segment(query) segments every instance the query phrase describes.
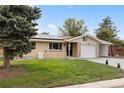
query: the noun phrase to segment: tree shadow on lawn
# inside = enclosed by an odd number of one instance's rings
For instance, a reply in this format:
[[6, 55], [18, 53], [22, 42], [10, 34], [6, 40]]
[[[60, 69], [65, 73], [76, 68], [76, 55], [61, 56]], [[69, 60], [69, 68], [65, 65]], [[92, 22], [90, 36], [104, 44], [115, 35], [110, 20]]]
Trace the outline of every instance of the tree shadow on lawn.
[[10, 77], [14, 77], [21, 76], [25, 74], [25, 72], [24, 68], [21, 67], [23, 66], [19, 67], [19, 65], [14, 65], [9, 68], [6, 68], [2, 67], [4, 66], [0, 67], [0, 79], [5, 79]]

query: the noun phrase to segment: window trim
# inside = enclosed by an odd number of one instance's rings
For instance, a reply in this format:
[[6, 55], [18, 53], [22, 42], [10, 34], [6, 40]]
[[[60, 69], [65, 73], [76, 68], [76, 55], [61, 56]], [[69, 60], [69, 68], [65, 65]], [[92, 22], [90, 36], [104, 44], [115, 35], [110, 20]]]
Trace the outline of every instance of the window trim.
[[[48, 47], [49, 50], [52, 51], [62, 51], [63, 49], [63, 43], [56, 42], [49, 42]], [[53, 44], [56, 43], [58, 44], [58, 49], [53, 48]], [[50, 43], [52, 44], [52, 48], [50, 50]], [[60, 46], [60, 45], [61, 45], [62, 46]], [[60, 48], [61, 47], [61, 50]]]

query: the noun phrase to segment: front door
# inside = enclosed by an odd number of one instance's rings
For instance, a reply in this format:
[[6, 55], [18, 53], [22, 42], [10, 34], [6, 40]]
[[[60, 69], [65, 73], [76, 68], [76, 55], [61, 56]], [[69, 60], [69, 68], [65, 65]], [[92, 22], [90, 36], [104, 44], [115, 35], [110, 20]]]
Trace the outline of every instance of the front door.
[[[70, 43], [70, 52], [70, 56], [73, 56], [73, 43]], [[69, 43], [67, 43], [67, 49], [66, 47], [67, 55], [68, 57], [69, 55], [69, 49], [68, 45]]]

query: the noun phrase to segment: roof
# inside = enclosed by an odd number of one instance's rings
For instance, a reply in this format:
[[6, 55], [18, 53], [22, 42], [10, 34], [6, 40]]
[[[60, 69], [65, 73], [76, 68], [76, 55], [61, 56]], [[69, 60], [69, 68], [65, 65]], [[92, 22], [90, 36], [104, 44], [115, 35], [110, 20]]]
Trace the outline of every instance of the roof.
[[68, 41], [72, 41], [79, 38], [86, 36], [90, 37], [100, 42], [100, 44], [112, 45], [111, 44], [113, 43], [109, 42], [106, 41], [102, 40], [101, 40], [94, 36], [87, 34], [83, 34], [85, 35], [75, 37], [67, 40]]
[[101, 45], [102, 44], [112, 45], [113, 43], [102, 40], [99, 39]]
[[101, 43], [99, 44], [104, 44], [109, 45], [113, 44], [110, 42], [106, 42], [108, 41], [101, 40], [94, 36], [88, 34], [84, 34], [84, 35], [71, 38], [68, 39], [66, 36], [66, 38], [61, 36], [53, 35], [45, 35], [39, 34], [35, 36], [33, 36], [31, 40], [34, 41], [50, 41], [48, 40], [52, 41], [50, 40], [55, 41], [57, 42], [59, 39], [60, 43], [62, 40], [63, 42], [66, 41], [70, 41], [70, 42], [76, 39], [86, 36], [90, 37], [95, 40], [99, 42]]
[[43, 39], [52, 40], [50, 39], [55, 40], [64, 40], [64, 37], [62, 37], [55, 35], [45, 35], [39, 34], [37, 35], [32, 37], [32, 39]]
[[87, 36], [88, 36], [95, 39], [101, 43], [99, 44], [104, 44], [109, 45], [113, 44], [113, 43], [99, 39], [97, 37], [89, 35], [88, 33]]
[[40, 41], [45, 42], [64, 42], [64, 40], [54, 39], [30, 39], [31, 41], [36, 42], [42, 42]]

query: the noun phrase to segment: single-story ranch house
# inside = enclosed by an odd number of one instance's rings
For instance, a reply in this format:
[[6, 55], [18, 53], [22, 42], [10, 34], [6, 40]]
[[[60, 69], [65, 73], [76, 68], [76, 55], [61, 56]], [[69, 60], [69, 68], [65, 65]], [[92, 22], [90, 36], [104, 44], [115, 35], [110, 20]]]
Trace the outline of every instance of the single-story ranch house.
[[108, 57], [108, 48], [112, 43], [101, 40], [95, 37], [88, 34], [86, 34], [84, 35], [71, 38], [67, 38], [58, 36], [48, 35], [43, 35], [39, 34], [37, 35], [33, 37], [32, 37], [31, 41], [34, 42], [35, 46], [35, 49], [32, 50], [32, 52], [24, 56], [35, 58], [65, 58], [71, 57], [78, 58], [91, 58], [104, 57]]

